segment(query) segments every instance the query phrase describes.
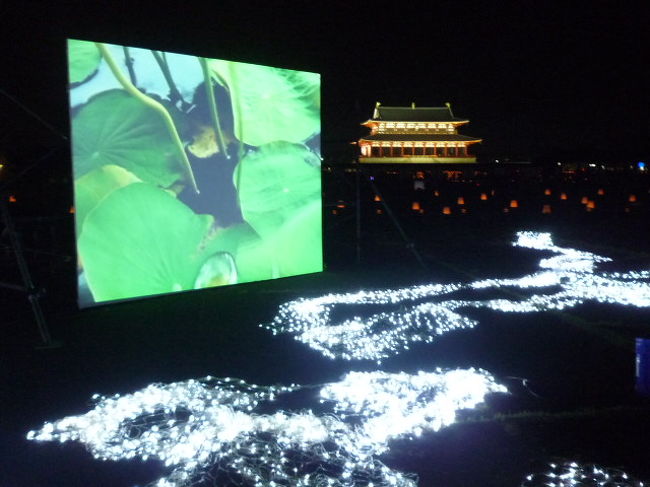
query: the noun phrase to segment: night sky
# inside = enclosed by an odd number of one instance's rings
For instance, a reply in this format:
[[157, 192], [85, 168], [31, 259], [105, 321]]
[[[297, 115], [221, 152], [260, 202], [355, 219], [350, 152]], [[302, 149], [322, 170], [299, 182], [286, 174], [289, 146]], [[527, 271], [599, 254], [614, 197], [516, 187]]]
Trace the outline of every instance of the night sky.
[[388, 105], [439, 106], [451, 101], [455, 115], [472, 121], [461, 133], [485, 139], [478, 152], [483, 158], [506, 157], [544, 162], [566, 160], [626, 162], [646, 159], [650, 153], [649, 74], [647, 53], [650, 37], [641, 2], [544, 2], [393, 2], [390, 8], [373, 2], [328, 2], [319, 6], [311, 2], [216, 2], [209, 9], [195, 2], [166, 3], [130, 0], [106, 2], [1, 2], [0, 11], [2, 33], [1, 124], [6, 127], [0, 140], [4, 158], [34, 157], [61, 140], [6, 98], [11, 95], [63, 134], [68, 132], [65, 55], [65, 37], [71, 37], [314, 71], [323, 73], [323, 146], [325, 158], [338, 159], [348, 143], [364, 133], [359, 124], [371, 116], [375, 101]]

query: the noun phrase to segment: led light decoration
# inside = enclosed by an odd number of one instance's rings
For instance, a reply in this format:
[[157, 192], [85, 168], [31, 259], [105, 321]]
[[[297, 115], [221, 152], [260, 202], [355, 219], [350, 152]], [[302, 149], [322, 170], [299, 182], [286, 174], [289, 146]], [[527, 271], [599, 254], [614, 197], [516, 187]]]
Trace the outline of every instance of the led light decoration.
[[[540, 271], [515, 279], [485, 279], [468, 283], [428, 284], [399, 289], [332, 294], [314, 298], [301, 298], [281, 305], [277, 314], [271, 323], [265, 326], [275, 334], [288, 333], [329, 358], [381, 360], [408, 349], [411, 344], [419, 342], [432, 343], [438, 336], [457, 329], [475, 327], [477, 322], [460, 314], [457, 310], [471, 308], [486, 308], [498, 311], [524, 313], [557, 310], [578, 305], [589, 300], [603, 303], [650, 307], [650, 271], [610, 272], [598, 272], [597, 265], [612, 260], [589, 252], [554, 245], [551, 233], [517, 232], [513, 246], [551, 252], [557, 255], [539, 260]], [[506, 289], [517, 294], [510, 299], [467, 299], [453, 296], [470, 296], [474, 291], [487, 289], [495, 290]], [[338, 307], [355, 306], [373, 311], [365, 315], [341, 312]]]
[[632, 477], [622, 470], [618, 469], [603, 467], [593, 464], [579, 464], [575, 462], [548, 463], [549, 470], [545, 472], [530, 474], [525, 479], [520, 485], [523, 487], [563, 487], [586, 486], [603, 487], [607, 486], [616, 487], [643, 487], [644, 483]]
[[[78, 441], [85, 444], [94, 457], [103, 460], [140, 459], [159, 458], [170, 470], [168, 475], [150, 484], [151, 487], [174, 487], [189, 486], [210, 479], [214, 485], [233, 484], [257, 486], [410, 487], [417, 485], [416, 476], [399, 472], [384, 465], [378, 457], [388, 450], [391, 439], [416, 437], [427, 431], [436, 431], [455, 422], [457, 410], [476, 407], [489, 392], [507, 392], [488, 372], [474, 369], [438, 370], [414, 374], [377, 372], [350, 372], [340, 382], [316, 386], [255, 386], [239, 380], [207, 378], [169, 384], [153, 384], [133, 394], [108, 397], [94, 396], [95, 407], [87, 413], [44, 424], [40, 430], [28, 432], [27, 439], [39, 441]], [[266, 409], [294, 391], [320, 387], [313, 398], [318, 412], [304, 410], [292, 412], [279, 409], [270, 414], [258, 414], [263, 402]]]

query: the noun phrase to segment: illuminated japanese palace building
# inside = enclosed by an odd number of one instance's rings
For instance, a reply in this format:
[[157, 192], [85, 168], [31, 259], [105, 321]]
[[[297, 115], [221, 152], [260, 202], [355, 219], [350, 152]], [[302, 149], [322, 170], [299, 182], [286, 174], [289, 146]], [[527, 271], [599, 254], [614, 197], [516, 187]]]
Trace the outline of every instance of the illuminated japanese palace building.
[[470, 120], [454, 117], [449, 102], [443, 107], [416, 107], [414, 103], [409, 107], [393, 107], [383, 106], [377, 101], [372, 118], [362, 124], [370, 128], [372, 132], [359, 140], [360, 163], [476, 163], [476, 157], [469, 152], [470, 146], [483, 140], [474, 137], [458, 134], [458, 127], [467, 124]]

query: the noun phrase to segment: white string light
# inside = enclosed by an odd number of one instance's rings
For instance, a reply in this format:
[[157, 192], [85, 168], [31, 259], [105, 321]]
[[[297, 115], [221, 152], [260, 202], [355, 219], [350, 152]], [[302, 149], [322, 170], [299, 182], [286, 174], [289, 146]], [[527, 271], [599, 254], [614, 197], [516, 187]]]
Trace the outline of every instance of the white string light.
[[521, 484], [521, 487], [572, 487], [576, 486], [611, 487], [644, 487], [644, 483], [633, 478], [624, 471], [619, 469], [603, 467], [593, 464], [585, 464], [581, 465], [576, 462], [560, 462], [558, 463], [549, 463], [547, 472], [529, 474]]
[[[383, 372], [350, 372], [341, 381], [321, 386], [315, 412], [310, 410], [288, 411], [279, 408], [277, 402], [298, 390], [308, 390], [314, 386], [255, 386], [239, 380], [208, 378], [168, 384], [153, 384], [133, 394], [109, 397], [95, 396], [96, 406], [85, 415], [66, 417], [27, 434], [28, 439], [39, 441], [80, 441], [96, 458], [107, 460], [158, 458], [171, 470], [168, 475], [149, 485], [153, 487], [186, 487], [211, 478], [214, 483], [277, 487], [415, 487], [416, 476], [395, 471], [382, 463], [379, 456], [389, 450], [391, 440], [416, 437], [427, 431], [436, 431], [454, 422], [458, 410], [476, 407], [488, 393], [507, 391], [485, 371], [472, 369], [444, 371], [390, 374]], [[611, 259], [582, 251], [556, 246], [548, 233], [519, 232], [513, 245], [557, 254], [539, 261], [540, 271], [515, 279], [490, 279], [466, 283], [421, 285], [402, 289], [326, 295], [318, 298], [296, 300], [282, 305], [270, 328], [275, 333], [289, 333], [330, 358], [381, 360], [408, 348], [414, 342], [428, 342], [454, 329], [474, 327], [477, 322], [461, 315], [457, 310], [469, 308], [487, 308], [507, 312], [535, 312], [574, 306], [587, 300], [643, 307], [650, 306], [650, 271], [598, 272], [597, 265]], [[468, 299], [455, 296], [487, 289], [517, 289], [526, 296], [510, 299]], [[357, 311], [381, 305], [386, 311], [335, 319], [342, 305], [357, 306]], [[553, 487], [567, 487], [576, 483], [563, 484], [552, 481]], [[274, 406], [276, 411], [265, 415], [260, 412]]]
[[[272, 323], [264, 326], [275, 334], [288, 333], [329, 358], [381, 360], [408, 349], [411, 344], [418, 342], [432, 343], [438, 336], [460, 328], [470, 328], [477, 325], [476, 321], [459, 314], [458, 309], [486, 308], [498, 311], [523, 313], [559, 310], [577, 305], [589, 300], [603, 303], [650, 307], [650, 271], [614, 272], [598, 272], [597, 266], [612, 259], [587, 252], [555, 245], [550, 233], [518, 232], [513, 246], [551, 252], [557, 255], [539, 260], [540, 271], [514, 279], [485, 279], [468, 283], [430, 284], [392, 290], [364, 291], [353, 293], [329, 294], [315, 298], [301, 298], [281, 305]], [[510, 299], [454, 299], [453, 294], [470, 294], [476, 290], [516, 290], [527, 295]], [[353, 312], [345, 313], [344, 306], [355, 306], [374, 310], [365, 316]], [[378, 307], [389, 310], [377, 312], [373, 309]]]
[[377, 457], [388, 450], [390, 439], [416, 437], [427, 431], [436, 431], [455, 422], [457, 410], [476, 407], [488, 393], [507, 391], [485, 371], [472, 369], [444, 371], [438, 369], [433, 372], [415, 374], [376, 372], [350, 372], [339, 382], [322, 385], [315, 405], [321, 412], [278, 410], [271, 414], [255, 414], [262, 404], [269, 405], [286, 395], [309, 386], [262, 387], [231, 379], [217, 380], [210, 377], [165, 385], [153, 384], [133, 394], [109, 397], [94, 396], [97, 405], [88, 413], [45, 424], [40, 430], [28, 432], [27, 439], [39, 441], [78, 441], [86, 445], [95, 458], [106, 460], [157, 458], [172, 470], [168, 475], [150, 484], [154, 487], [178, 487], [194, 485], [208, 479], [255, 486], [328, 487], [413, 487], [418, 484], [415, 475], [401, 473], [384, 465]]

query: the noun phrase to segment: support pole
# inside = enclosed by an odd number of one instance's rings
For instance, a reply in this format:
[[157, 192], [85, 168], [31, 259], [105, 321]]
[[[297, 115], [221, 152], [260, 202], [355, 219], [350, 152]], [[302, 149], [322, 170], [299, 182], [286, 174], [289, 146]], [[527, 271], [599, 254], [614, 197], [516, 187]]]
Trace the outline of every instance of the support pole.
[[360, 168], [359, 162], [357, 159], [357, 163], [355, 179], [356, 202], [355, 206], [356, 212], [356, 239], [356, 263], [359, 264], [361, 263], [361, 208], [360, 185], [360, 173], [361, 169]]
[[39, 300], [42, 294], [42, 290], [37, 289], [32, 280], [30, 272], [24, 257], [20, 240], [15, 228], [8, 209], [5, 196], [0, 203], [0, 209], [7, 234], [10, 240], [10, 244], [14, 253], [19, 271], [23, 282], [23, 286], [9, 283], [0, 282], [0, 287], [21, 291], [26, 293], [31, 306], [38, 329], [42, 343], [42, 347], [48, 348], [56, 345], [53, 342], [42, 311]]
[[426, 270], [427, 268], [426, 264], [417, 249], [414, 243], [407, 235], [391, 209], [386, 202], [372, 178], [368, 177], [367, 180], [375, 195], [379, 196], [382, 205], [384, 209], [402, 238], [406, 248], [412, 253], [422, 268]]

